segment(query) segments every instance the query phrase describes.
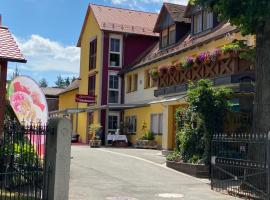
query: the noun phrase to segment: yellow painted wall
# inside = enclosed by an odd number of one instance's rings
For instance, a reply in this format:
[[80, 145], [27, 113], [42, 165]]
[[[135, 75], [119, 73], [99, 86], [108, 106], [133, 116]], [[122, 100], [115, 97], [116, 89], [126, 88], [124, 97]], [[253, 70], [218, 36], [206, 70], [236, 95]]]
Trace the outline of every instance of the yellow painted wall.
[[[102, 46], [102, 31], [101, 31], [93, 14], [92, 10], [91, 10], [88, 17], [86, 26], [82, 36], [81, 44], [80, 67], [80, 79], [81, 77], [80, 84], [79, 93], [82, 94], [88, 94], [88, 79], [89, 75], [94, 74], [96, 74], [96, 91], [95, 91], [97, 98], [97, 102], [100, 102], [100, 99], [101, 95], [99, 94], [100, 88], [100, 81], [101, 73], [100, 69], [101, 65], [101, 53], [103, 49]], [[83, 143], [89, 142], [87, 140], [87, 129], [88, 125], [87, 123], [88, 119], [88, 114], [86, 113], [80, 113], [79, 116], [79, 120], [78, 131], [81, 137]], [[97, 50], [96, 65], [96, 69], [89, 71], [89, 54], [90, 40], [94, 39], [96, 36], [97, 40]], [[94, 121], [97, 122], [99, 121], [99, 115], [96, 111], [94, 114]], [[78, 108], [84, 108], [89, 107], [85, 104], [80, 103]]]
[[[75, 101], [75, 97], [79, 90], [77, 89], [59, 95], [59, 109], [60, 111], [63, 110], [75, 108], [77, 108], [77, 103]], [[73, 132], [76, 132], [76, 114], [73, 114], [73, 115], [69, 117], [72, 122]]]
[[[147, 129], [150, 130], [151, 124], [151, 114], [163, 113], [164, 109], [164, 107], [160, 104], [154, 104], [147, 107], [145, 107], [130, 109], [125, 110], [124, 113], [125, 118], [129, 116], [136, 116], [137, 118], [137, 130], [136, 135], [132, 135], [128, 136], [129, 141], [133, 144], [135, 144], [137, 139], [141, 138], [144, 134], [142, 130], [143, 123], [145, 122], [147, 125]], [[161, 147], [162, 143], [162, 137], [161, 135], [157, 135], [156, 134], [155, 139]]]

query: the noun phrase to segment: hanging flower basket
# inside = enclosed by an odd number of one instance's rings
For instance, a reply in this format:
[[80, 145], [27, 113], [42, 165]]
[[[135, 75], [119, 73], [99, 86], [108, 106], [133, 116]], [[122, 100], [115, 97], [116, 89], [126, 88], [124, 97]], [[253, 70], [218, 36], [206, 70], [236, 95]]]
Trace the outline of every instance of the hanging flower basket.
[[153, 69], [149, 71], [150, 77], [151, 75], [152, 80], [157, 80], [159, 78], [159, 74], [157, 69]]
[[221, 49], [215, 49], [211, 54], [210, 52], [209, 58], [211, 62], [212, 63], [216, 63], [219, 59], [222, 54], [222, 53]]
[[194, 58], [192, 57], [188, 57], [182, 64], [182, 68], [184, 69], [188, 69], [192, 68], [192, 67], [194, 64]]
[[176, 66], [174, 65], [170, 65], [172, 66], [169, 66], [168, 70], [170, 74], [172, 74], [176, 72]]
[[161, 76], [167, 73], [168, 71], [168, 67], [163, 65], [163, 66], [158, 67], [158, 74]]
[[207, 57], [207, 55], [204, 51], [203, 53], [200, 53], [195, 59], [195, 63], [198, 65], [200, 65], [204, 63]]

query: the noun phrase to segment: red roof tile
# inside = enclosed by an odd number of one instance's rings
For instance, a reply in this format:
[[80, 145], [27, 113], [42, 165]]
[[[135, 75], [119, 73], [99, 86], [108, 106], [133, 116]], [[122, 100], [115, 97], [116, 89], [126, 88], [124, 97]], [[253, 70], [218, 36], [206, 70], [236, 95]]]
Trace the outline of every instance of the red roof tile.
[[144, 35], [154, 36], [158, 36], [158, 34], [154, 33], [153, 30], [158, 17], [158, 13], [152, 13], [146, 12], [127, 9], [111, 7], [98, 5], [94, 4], [90, 4], [88, 8], [87, 14], [84, 23], [78, 43], [79, 47], [83, 31], [86, 25], [90, 10], [92, 10], [99, 26], [101, 30], [110, 31], [120, 32], [125, 33], [130, 33]]
[[8, 61], [23, 62], [25, 63], [26, 61], [21, 52], [17, 44], [12, 35], [8, 29], [9, 28], [1, 27], [0, 28], [0, 59], [3, 59]]

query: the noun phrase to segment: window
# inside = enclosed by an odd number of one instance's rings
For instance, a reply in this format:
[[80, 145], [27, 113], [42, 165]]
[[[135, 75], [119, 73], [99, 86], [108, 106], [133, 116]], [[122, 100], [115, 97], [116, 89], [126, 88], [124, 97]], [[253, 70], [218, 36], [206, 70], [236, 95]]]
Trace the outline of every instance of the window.
[[111, 37], [110, 40], [110, 56], [109, 54], [110, 60], [110, 67], [121, 67], [121, 39], [122, 38], [114, 36], [116, 37]]
[[97, 47], [97, 39], [96, 39], [90, 42], [89, 62], [89, 70], [95, 69], [96, 67], [96, 63]]
[[109, 74], [109, 103], [119, 103], [119, 97], [120, 91], [119, 93], [120, 88], [119, 84], [120, 86], [119, 76], [115, 74], [111, 74], [110, 76]]
[[176, 40], [176, 26], [174, 25], [170, 27], [169, 30], [169, 45], [174, 44]]
[[136, 133], [137, 125], [137, 120], [136, 116], [128, 116], [127, 118], [126, 116], [127, 129], [128, 133], [132, 134]]
[[116, 131], [119, 127], [119, 119], [120, 117], [118, 113], [109, 113], [108, 120], [108, 129], [109, 133], [115, 133]]
[[127, 80], [127, 88], [126, 89], [127, 93], [130, 93], [132, 90], [132, 76], [130, 75], [128, 75]]
[[163, 132], [163, 114], [161, 113], [159, 114], [152, 114], [151, 117], [151, 131], [155, 134], [162, 134]]
[[166, 47], [168, 44], [168, 29], [164, 30], [162, 32], [162, 47]]
[[213, 27], [213, 13], [208, 11], [205, 11], [203, 17], [203, 30], [205, 30], [209, 29]]
[[195, 15], [194, 14], [193, 23], [193, 30], [194, 34], [202, 32], [202, 13], [200, 13]]
[[145, 80], [144, 87], [145, 89], [150, 88], [150, 84], [151, 80], [150, 73], [149, 75], [150, 71], [148, 70], [146, 70], [145, 73]]
[[156, 87], [158, 82], [157, 80], [153, 80], [150, 75], [149, 72], [150, 74], [150, 70], [146, 70], [145, 73], [145, 79], [144, 88], [147, 89], [152, 87]]
[[138, 87], [138, 74], [134, 74], [133, 77], [133, 91], [137, 91]]
[[96, 76], [94, 75], [95, 76], [90, 76], [88, 79], [88, 95], [94, 96], [95, 94], [95, 88]]
[[211, 29], [213, 26], [213, 13], [208, 11], [203, 11], [199, 13], [195, 15], [194, 14], [193, 21], [193, 32], [194, 34], [199, 33], [206, 30]]

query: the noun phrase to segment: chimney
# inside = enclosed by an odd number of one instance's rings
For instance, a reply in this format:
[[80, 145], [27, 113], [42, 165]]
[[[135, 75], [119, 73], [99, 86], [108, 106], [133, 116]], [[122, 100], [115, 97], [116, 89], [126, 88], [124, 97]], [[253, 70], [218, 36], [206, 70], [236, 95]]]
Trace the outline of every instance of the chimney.
[[0, 13], [0, 27], [2, 27], [2, 15]]

